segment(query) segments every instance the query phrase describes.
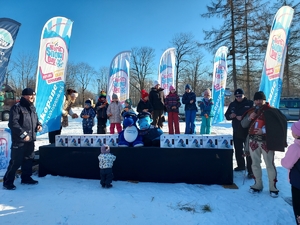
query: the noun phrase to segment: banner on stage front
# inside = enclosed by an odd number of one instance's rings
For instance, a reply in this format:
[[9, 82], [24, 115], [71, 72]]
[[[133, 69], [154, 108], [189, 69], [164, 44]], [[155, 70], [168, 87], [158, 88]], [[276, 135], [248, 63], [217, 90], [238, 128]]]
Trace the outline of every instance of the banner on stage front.
[[283, 79], [284, 65], [285, 61], [286, 53], [290, 30], [291, 23], [293, 18], [294, 11], [292, 7], [286, 6], [282, 6], [277, 12], [273, 21], [272, 25], [265, 58], [259, 90], [264, 92], [266, 96], [267, 100], [271, 106], [278, 108], [282, 89]]
[[213, 80], [212, 85], [212, 96], [214, 104], [213, 107], [213, 112], [214, 116], [212, 120], [212, 124], [215, 124], [223, 121], [224, 119], [224, 99], [226, 86], [227, 74], [227, 58], [228, 48], [225, 46], [221, 46], [217, 51], [214, 58]]
[[110, 69], [108, 77], [108, 89], [107, 94], [109, 102], [110, 101], [112, 97], [113, 94], [116, 94], [118, 96], [119, 100], [122, 104], [126, 101], [125, 100], [129, 98], [129, 84], [130, 64], [130, 60], [131, 52], [129, 51], [125, 51], [116, 55], [113, 59], [111, 63]]
[[21, 25], [20, 23], [14, 20], [7, 18], [0, 18], [0, 87], [3, 85], [8, 65], [12, 51], [18, 32]]
[[160, 61], [159, 67], [158, 82], [159, 80], [161, 86], [164, 90], [164, 92], [165, 96], [169, 94], [169, 88], [171, 85], [174, 86], [175, 69], [176, 49], [174, 48], [168, 48], [162, 55]]
[[68, 59], [70, 40], [73, 22], [67, 18], [61, 17], [55, 17], [47, 21], [42, 30], [39, 53], [38, 67], [36, 81], [36, 108], [39, 119], [43, 126], [43, 130], [40, 134], [60, 129], [63, 104], [64, 100], [66, 68]]

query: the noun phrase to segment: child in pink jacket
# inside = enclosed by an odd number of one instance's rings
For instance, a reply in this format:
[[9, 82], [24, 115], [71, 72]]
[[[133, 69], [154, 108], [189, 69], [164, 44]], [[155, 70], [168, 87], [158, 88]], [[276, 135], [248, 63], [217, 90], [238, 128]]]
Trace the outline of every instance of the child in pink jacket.
[[290, 170], [289, 174], [289, 178], [291, 185], [292, 200], [293, 208], [297, 225], [300, 225], [300, 121], [298, 121], [293, 124], [291, 128], [292, 131], [292, 135], [295, 139], [293, 144], [289, 146], [285, 156], [281, 161], [282, 166]]

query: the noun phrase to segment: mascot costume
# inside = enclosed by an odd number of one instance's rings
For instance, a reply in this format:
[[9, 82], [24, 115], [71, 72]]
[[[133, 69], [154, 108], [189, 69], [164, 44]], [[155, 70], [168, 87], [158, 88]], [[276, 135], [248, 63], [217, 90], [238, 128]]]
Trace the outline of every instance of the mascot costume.
[[136, 125], [137, 117], [135, 113], [133, 112], [124, 112], [122, 115], [124, 119], [123, 122], [123, 129], [119, 134], [118, 146], [121, 147], [129, 147], [131, 146], [136, 147], [140, 147], [144, 146], [142, 139], [142, 136], [139, 135], [139, 131]]
[[144, 146], [155, 146], [160, 147], [160, 137], [163, 133], [163, 132], [160, 128], [156, 128], [151, 125], [151, 123], [153, 120], [151, 118], [151, 114], [147, 112], [143, 112], [138, 115], [138, 123], [140, 131], [139, 134], [143, 137], [142, 141], [143, 139]]

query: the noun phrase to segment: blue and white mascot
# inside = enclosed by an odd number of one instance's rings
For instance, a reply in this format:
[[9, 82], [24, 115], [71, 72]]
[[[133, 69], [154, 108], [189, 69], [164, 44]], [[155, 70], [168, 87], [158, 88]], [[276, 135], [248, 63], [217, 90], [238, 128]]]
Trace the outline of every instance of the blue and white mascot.
[[159, 128], [157, 128], [151, 125], [151, 123], [153, 120], [151, 118], [151, 114], [147, 112], [143, 112], [138, 115], [138, 120], [139, 130], [140, 128], [139, 134], [143, 137], [142, 141], [143, 139], [144, 146], [155, 146], [160, 147], [160, 137], [163, 133], [163, 131]]
[[137, 118], [136, 114], [133, 112], [124, 112], [122, 115], [124, 119], [123, 122], [123, 129], [119, 134], [118, 146], [121, 147], [139, 147], [144, 146], [142, 139], [142, 136], [139, 135], [139, 131], [136, 124]]

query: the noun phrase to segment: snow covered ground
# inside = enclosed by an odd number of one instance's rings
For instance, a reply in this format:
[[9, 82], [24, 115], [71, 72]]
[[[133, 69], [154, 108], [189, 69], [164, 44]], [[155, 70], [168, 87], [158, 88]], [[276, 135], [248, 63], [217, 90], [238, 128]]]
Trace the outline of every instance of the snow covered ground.
[[[280, 160], [285, 153], [276, 152], [275, 166], [277, 165], [279, 197], [275, 199], [269, 196], [267, 174], [263, 162], [263, 180], [266, 187], [262, 193], [253, 195], [248, 192], [249, 186], [255, 182], [246, 178], [244, 172], [234, 172], [234, 182], [239, 189], [227, 189], [219, 185], [206, 185], [198, 184], [194, 185], [182, 183], [173, 184], [163, 183], [133, 183], [122, 181], [114, 181], [112, 189], [102, 189], [98, 180], [91, 180], [54, 176], [39, 177], [34, 174], [34, 179], [38, 180], [39, 184], [34, 186], [20, 185], [20, 178], [15, 179], [16, 190], [12, 191], [0, 189], [0, 224], [53, 225], [81, 225], [102, 224], [117, 225], [122, 224], [135, 225], [169, 224], [180, 225], [216, 225], [224, 224], [233, 225], [289, 225], [295, 224], [292, 207], [284, 200], [291, 196], [287, 170], [281, 166]], [[70, 120], [68, 128], [63, 129], [62, 134], [82, 134], [81, 118]], [[232, 134], [231, 123], [226, 121], [213, 127], [212, 132], [218, 134]], [[45, 134], [38, 137], [36, 144], [36, 150], [40, 146], [48, 144], [48, 136]], [[293, 142], [290, 129], [292, 123], [288, 123], [288, 145]], [[0, 122], [0, 128], [7, 128], [7, 122]], [[182, 121], [179, 126], [183, 132], [186, 125]], [[200, 129], [200, 122], [197, 122], [197, 133]], [[0, 171], [0, 179], [1, 179], [5, 171]], [[74, 110], [80, 113], [82, 109], [78, 108]], [[167, 132], [167, 123], [164, 127], [164, 131]], [[236, 166], [235, 158], [232, 165]], [[97, 131], [95, 125], [93, 133]]]

